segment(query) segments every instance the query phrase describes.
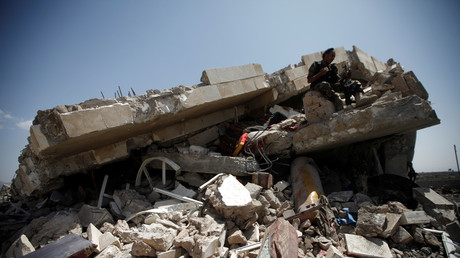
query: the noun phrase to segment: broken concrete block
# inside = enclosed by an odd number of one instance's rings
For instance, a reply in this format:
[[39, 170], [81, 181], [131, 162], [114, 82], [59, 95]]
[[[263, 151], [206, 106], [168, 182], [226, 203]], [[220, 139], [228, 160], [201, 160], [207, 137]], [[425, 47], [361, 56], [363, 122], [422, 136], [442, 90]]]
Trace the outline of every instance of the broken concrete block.
[[140, 240], [135, 240], [131, 251], [132, 255], [137, 256], [143, 256], [152, 257], [156, 257], [156, 250], [152, 247], [144, 242]]
[[192, 198], [196, 195], [196, 192], [183, 186], [183, 185], [179, 183], [174, 190], [170, 191], [173, 193], [183, 196], [187, 197]]
[[100, 250], [103, 250], [109, 246], [113, 246], [112, 245], [116, 246], [120, 248], [121, 246], [120, 242], [117, 237], [113, 236], [113, 234], [109, 232], [106, 232], [100, 236], [99, 239], [99, 246], [98, 246]]
[[152, 225], [143, 224], [141, 229], [142, 231], [138, 234], [138, 238], [156, 250], [163, 251], [167, 251], [173, 244], [175, 238], [177, 234], [177, 229], [168, 228], [160, 224], [150, 224]]
[[99, 227], [105, 222], [112, 223], [113, 225], [114, 221], [111, 214], [104, 208], [99, 208], [85, 204], [86, 205], [83, 205], [78, 214], [79, 219], [81, 224], [83, 227], [87, 227], [91, 223], [97, 227]]
[[108, 145], [98, 148], [97, 148], [91, 151], [94, 157], [96, 164], [101, 165], [119, 160], [127, 158], [129, 155], [128, 150], [126, 145], [126, 141], [123, 141]]
[[274, 193], [271, 189], [268, 189], [264, 191], [263, 190], [262, 194], [267, 200], [270, 204], [270, 208], [276, 209], [280, 208], [281, 204], [281, 203], [277, 197], [276, 197]]
[[407, 211], [403, 213], [402, 216], [400, 220], [400, 224], [403, 225], [423, 224], [427, 224], [430, 223], [431, 220], [430, 219], [425, 212], [426, 211]]
[[425, 241], [425, 243], [426, 243], [433, 246], [442, 247], [443, 245], [434, 234], [430, 232], [424, 231], [423, 233]]
[[391, 239], [396, 243], [406, 244], [410, 243], [413, 239], [413, 238], [407, 230], [406, 230], [402, 227], [400, 225], [394, 235], [391, 236]]
[[423, 234], [423, 229], [418, 227], [417, 227], [413, 229], [412, 234], [413, 237], [415, 242], [422, 244], [425, 244], [425, 242]]
[[203, 179], [200, 175], [200, 174], [193, 172], [188, 172], [181, 174], [182, 175], [176, 177], [176, 179], [186, 183], [191, 186], [198, 187], [199, 187], [205, 183], [206, 183], [206, 180]]
[[386, 213], [386, 222], [384, 226], [383, 231], [384, 232], [380, 233], [380, 236], [384, 238], [387, 238], [395, 234], [399, 227], [400, 223], [401, 214], [390, 213]]
[[247, 240], [250, 241], [255, 242], [259, 242], [260, 240], [259, 224], [258, 223], [254, 223], [254, 224], [245, 231], [244, 230], [244, 235]]
[[129, 217], [134, 214], [141, 211], [149, 209], [152, 205], [145, 196], [140, 194], [133, 189], [128, 189], [126, 190], [115, 190], [113, 196], [114, 199], [122, 210], [122, 212], [125, 217]]
[[227, 82], [265, 75], [260, 64], [248, 64], [246, 65], [236, 66], [221, 68], [210, 69], [204, 70], [201, 79], [202, 82], [206, 84], [215, 84]]
[[312, 54], [302, 56], [301, 58], [304, 65], [309, 69], [313, 62], [317, 61], [321, 61], [322, 59], [322, 54], [321, 52], [317, 52]]
[[213, 184], [208, 187], [205, 193], [206, 197], [219, 214], [225, 218], [234, 220], [238, 227], [245, 230], [257, 220], [257, 211], [262, 207], [255, 204], [252, 199], [248, 190], [233, 176], [230, 175], [226, 177], [221, 177]]
[[[105, 258], [122, 257], [127, 257], [127, 255], [123, 254], [121, 250], [116, 246], [115, 245], [111, 245], [106, 248], [100, 253], [95, 256], [95, 258]], [[130, 252], [132, 247], [131, 247], [129, 251]]]
[[182, 257], [186, 254], [184, 249], [180, 248], [171, 248], [173, 249], [163, 252], [156, 251], [156, 257], [159, 258], [175, 258]]
[[420, 82], [412, 71], [410, 71], [403, 74], [403, 77], [409, 89], [410, 94], [413, 94], [418, 96], [423, 99], [427, 100], [429, 96], [426, 90]]
[[361, 235], [367, 237], [373, 237], [377, 236], [383, 232], [383, 229], [385, 222], [386, 217], [385, 214], [379, 214], [363, 212], [358, 212], [358, 219], [356, 225], [356, 234]]
[[413, 188], [413, 194], [415, 199], [425, 207], [430, 208], [438, 208], [453, 209], [455, 208], [454, 204], [443, 197], [430, 188], [426, 188], [418, 187], [417, 188]]
[[227, 241], [229, 244], [230, 245], [245, 245], [247, 244], [247, 240], [242, 231], [236, 227], [234, 227], [234, 228], [230, 230], [228, 234]]
[[5, 257], [21, 257], [26, 255], [35, 251], [35, 249], [32, 245], [27, 237], [23, 233], [19, 238], [15, 240], [9, 248], [5, 255]]
[[308, 67], [304, 65], [288, 70], [285, 71], [285, 74], [288, 79], [288, 81], [294, 81], [294, 80], [299, 78], [300, 77], [304, 77], [308, 76], [308, 73], [309, 67]]
[[375, 65], [374, 60], [372, 57], [355, 46], [353, 46], [352, 57], [352, 78], [362, 80], [369, 81], [377, 70], [376, 66]]
[[194, 252], [192, 254], [193, 256], [198, 257], [211, 257], [215, 256], [218, 257], [219, 255], [219, 248], [220, 244], [219, 237], [215, 236], [211, 236], [209, 237], [204, 237], [198, 238], [196, 242], [197, 244], [196, 248], [194, 248]]
[[327, 253], [325, 257], [326, 258], [341, 258], [345, 257], [342, 252], [340, 252], [337, 248], [332, 245], [331, 244], [327, 250]]
[[[41, 245], [46, 245], [51, 241], [58, 238], [71, 233], [78, 235], [82, 235], [82, 230], [78, 216], [75, 212], [71, 212], [59, 211], [59, 212], [50, 214], [46, 218], [40, 219], [42, 218], [35, 219], [39, 224], [32, 227], [38, 227], [32, 230], [35, 232], [30, 232], [30, 234], [27, 232], [24, 234], [29, 236], [30, 241], [35, 248], [37, 248]], [[34, 219], [29, 225], [33, 225]]]
[[192, 253], [193, 251], [194, 246], [196, 246], [195, 240], [194, 237], [190, 236], [189, 235], [187, 230], [185, 229], [179, 232], [179, 234], [175, 237], [174, 241], [174, 245], [177, 247], [181, 247], [185, 249], [188, 253]]
[[74, 234], [69, 234], [65, 236], [29, 254], [27, 255], [30, 257], [87, 257], [91, 255], [95, 247], [91, 242], [81, 237]]
[[189, 144], [192, 145], [204, 146], [209, 143], [214, 141], [219, 138], [219, 130], [217, 126], [214, 126], [204, 131], [190, 137], [188, 139]]
[[345, 234], [344, 236], [348, 255], [352, 255], [358, 257], [386, 257], [388, 258], [393, 257], [390, 249], [387, 243], [381, 239], [375, 238], [366, 238], [362, 236], [355, 235], [349, 234]]
[[88, 226], [87, 230], [88, 240], [90, 241], [97, 246], [95, 250], [98, 254], [99, 253], [104, 249], [102, 249], [100, 247], [99, 239], [102, 234], [91, 222]]
[[261, 192], [263, 188], [262, 186], [249, 182], [245, 185], [245, 187], [249, 192], [252, 199], [258, 199], [259, 195]]
[[353, 196], [353, 191], [339, 191], [341, 192], [336, 192], [330, 193], [327, 197], [329, 201], [330, 202], [337, 202], [344, 203], [349, 201]]
[[303, 99], [303, 104], [307, 121], [311, 124], [319, 122], [330, 118], [335, 111], [335, 107], [333, 103], [327, 99], [320, 93], [316, 91], [310, 90], [305, 95]]

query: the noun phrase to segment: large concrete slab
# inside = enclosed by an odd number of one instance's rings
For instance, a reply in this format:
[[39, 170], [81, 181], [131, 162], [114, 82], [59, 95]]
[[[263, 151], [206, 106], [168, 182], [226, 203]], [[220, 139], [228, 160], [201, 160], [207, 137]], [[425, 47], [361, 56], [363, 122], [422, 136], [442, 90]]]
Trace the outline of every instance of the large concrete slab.
[[293, 143], [294, 151], [299, 154], [322, 150], [330, 149], [353, 143], [390, 135], [395, 134], [410, 132], [441, 123], [428, 102], [416, 96], [409, 96], [392, 102], [376, 104], [363, 109], [355, 109], [351, 111], [322, 122], [311, 124], [297, 131], [293, 137]]
[[[124, 98], [121, 103], [61, 113], [54, 109], [43, 113], [39, 120], [44, 122], [31, 127], [31, 144], [35, 154], [44, 158], [57, 158], [75, 154], [116, 143], [135, 136], [151, 132], [158, 135], [169, 126], [184, 124], [184, 121], [199, 120], [203, 116], [211, 116], [219, 112], [230, 113], [224, 110], [239, 107], [238, 111], [232, 111], [234, 116], [249, 111], [242, 105], [271, 90], [270, 86], [265, 82], [264, 75], [253, 78], [193, 88], [182, 89], [175, 93], [164, 94], [144, 95], [133, 98]], [[186, 133], [205, 128], [213, 124], [186, 123], [188, 125], [193, 124], [193, 130], [185, 130]], [[269, 104], [257, 101], [257, 105], [253, 105], [254, 108]], [[220, 123], [225, 120], [217, 119], [214, 124]], [[228, 118], [228, 115], [221, 114], [217, 116]]]

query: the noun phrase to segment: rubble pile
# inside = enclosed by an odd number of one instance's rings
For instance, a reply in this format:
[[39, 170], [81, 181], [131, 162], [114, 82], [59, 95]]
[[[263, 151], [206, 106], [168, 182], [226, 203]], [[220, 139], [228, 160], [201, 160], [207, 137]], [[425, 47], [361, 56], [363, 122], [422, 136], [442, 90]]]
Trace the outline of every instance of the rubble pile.
[[[201, 196], [202, 204], [178, 202], [163, 196], [170, 203], [160, 200], [156, 201], [165, 205], [127, 207], [121, 212], [131, 217], [120, 216], [105, 209], [80, 203], [35, 219], [15, 234], [15, 242], [7, 247], [6, 257], [18, 257], [41, 250], [54, 243], [57, 257], [70, 248], [65, 239], [71, 234], [80, 241], [88, 239], [91, 243], [76, 251], [85, 250], [92, 257], [295, 257], [342, 257], [348, 256], [363, 257], [444, 257], [446, 253], [445, 246], [450, 244], [455, 250], [455, 246], [447, 235], [449, 231], [455, 233], [459, 228], [457, 216], [444, 216], [442, 220], [429, 215], [431, 209], [442, 209], [447, 213], [454, 213], [453, 204], [429, 188], [414, 188], [414, 197], [420, 204], [413, 211], [397, 200], [382, 204], [376, 203], [377, 197], [351, 191], [332, 192], [319, 198], [318, 209], [297, 214], [291, 183], [282, 180], [267, 188], [246, 180], [239, 180], [232, 175], [222, 174], [200, 188], [194, 187], [186, 188], [177, 181], [175, 190], [195, 192], [194, 196]], [[130, 190], [117, 190], [129, 195], [130, 203], [145, 203], [147, 198]], [[305, 214], [315, 214], [311, 219], [305, 219]], [[269, 255], [276, 252], [284, 253], [284, 256]], [[349, 209], [350, 203], [358, 210]], [[260, 256], [264, 251], [269, 256]]]
[[2, 189], [1, 224], [2, 253], [7, 257], [19, 257], [28, 254], [32, 257], [66, 257], [70, 256], [95, 257], [368, 257], [442, 256], [454, 250], [458, 226], [456, 203], [445, 199], [430, 188], [420, 188], [412, 180], [415, 174], [411, 165], [417, 130], [440, 123], [428, 100], [428, 94], [413, 72], [405, 72], [402, 66], [391, 59], [383, 63], [354, 46], [352, 52], [339, 47], [334, 61], [340, 72], [350, 67], [352, 79], [364, 85], [364, 96], [342, 110], [335, 110], [335, 106], [318, 92], [311, 90], [307, 79], [308, 69], [313, 62], [321, 59], [321, 53], [305, 55], [299, 64], [288, 66], [271, 74], [264, 73], [261, 65], [255, 64], [204, 70], [201, 79], [202, 83], [192, 86], [179, 86], [165, 91], [151, 90], [142, 95], [108, 99], [92, 99], [76, 105], [61, 106], [38, 112], [31, 128], [29, 142], [19, 158], [20, 165], [12, 184]]

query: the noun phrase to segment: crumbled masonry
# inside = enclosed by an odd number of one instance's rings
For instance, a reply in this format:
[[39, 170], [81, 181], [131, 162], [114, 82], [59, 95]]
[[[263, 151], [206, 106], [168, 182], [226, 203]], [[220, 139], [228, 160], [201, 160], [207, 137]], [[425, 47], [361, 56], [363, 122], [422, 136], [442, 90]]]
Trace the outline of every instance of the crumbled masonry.
[[[18, 158], [20, 164], [12, 183], [1, 188], [0, 217], [0, 236], [3, 255], [7, 257], [38, 256], [50, 251], [57, 255], [79, 255], [83, 257], [276, 257], [441, 257], [460, 254], [457, 234], [460, 197], [458, 190], [419, 185], [420, 179], [411, 166], [416, 140], [416, 131], [441, 123], [428, 100], [428, 93], [412, 71], [407, 71], [391, 58], [385, 64], [354, 46], [351, 52], [338, 46], [335, 60], [340, 74], [347, 67], [351, 68], [351, 79], [360, 81], [365, 94], [346, 107], [343, 93], [338, 93], [344, 102], [344, 110], [337, 111], [332, 103], [318, 92], [311, 90], [307, 78], [310, 64], [321, 59], [321, 52], [302, 56], [299, 64], [288, 66], [270, 74], [265, 73], [260, 63], [204, 70], [197, 85], [176, 87], [166, 90], [150, 90], [141, 95], [111, 99], [93, 99], [74, 105], [65, 105], [38, 112], [30, 131], [29, 143]], [[449, 181], [460, 182], [460, 175]]]

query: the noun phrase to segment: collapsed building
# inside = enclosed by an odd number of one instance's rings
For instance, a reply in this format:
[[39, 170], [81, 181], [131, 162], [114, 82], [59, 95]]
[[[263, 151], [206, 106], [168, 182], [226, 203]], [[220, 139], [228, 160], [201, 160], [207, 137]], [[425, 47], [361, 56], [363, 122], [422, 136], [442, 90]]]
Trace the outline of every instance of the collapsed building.
[[[59, 195], [67, 187], [73, 187], [73, 201], [99, 198], [97, 209], [109, 206], [113, 217], [134, 221], [145, 215], [134, 215], [148, 209], [154, 202], [157, 209], [161, 209], [159, 196], [172, 196], [200, 206], [203, 199], [211, 204], [213, 212], [228, 221], [223, 223], [201, 210], [201, 216], [190, 220], [186, 231], [183, 216], [169, 219], [177, 223], [171, 226], [163, 209], [160, 217], [149, 215], [150, 224], [132, 234], [126, 221], [120, 220], [114, 230], [114, 219], [98, 220], [98, 226], [102, 227], [102, 222], [112, 223], [112, 228], [100, 231], [110, 232], [119, 238], [117, 248], [121, 250], [123, 243], [131, 245], [131, 255], [157, 256], [174, 249], [173, 258], [187, 253], [193, 257], [224, 256], [224, 242], [228, 251], [246, 245], [251, 237], [241, 237], [242, 231], [253, 230], [256, 224], [266, 225], [265, 236], [279, 216], [292, 223], [292, 219], [298, 219], [294, 232], [296, 237], [303, 238], [296, 230], [310, 230], [308, 234], [314, 234], [305, 221], [316, 221], [319, 225], [328, 223], [316, 218], [314, 211], [330, 205], [324, 197], [336, 192], [352, 191], [346, 202], [358, 193], [375, 196], [379, 203], [396, 200], [410, 209], [394, 207], [400, 212], [398, 219], [418, 205], [413, 202], [411, 177], [414, 172], [412, 166], [417, 130], [441, 123], [428, 100], [428, 94], [413, 72], [406, 72], [402, 66], [391, 59], [384, 63], [353, 46], [353, 51], [346, 51], [343, 47], [335, 48], [338, 72], [351, 67], [351, 78], [362, 83], [365, 95], [374, 97], [371, 103], [355, 103], [338, 112], [332, 103], [319, 93], [311, 90], [307, 79], [308, 69], [313, 62], [321, 60], [321, 52], [305, 55], [298, 65], [290, 65], [271, 74], [265, 73], [259, 63], [205, 70], [201, 77], [201, 83], [193, 86], [180, 86], [165, 90], [148, 90], [145, 94], [111, 99], [91, 99], [79, 104], [61, 106], [38, 112], [30, 131], [29, 143], [19, 157], [19, 167], [11, 186], [12, 200], [42, 204], [49, 199], [62, 204], [66, 198]], [[189, 187], [200, 187], [207, 181], [202, 178], [215, 180], [200, 197], [190, 200], [197, 193], [173, 195], [166, 190], [177, 189], [177, 180]], [[370, 208], [359, 217], [377, 216], [373, 221], [385, 222], [385, 215]], [[277, 191], [275, 199], [270, 191], [274, 181], [285, 182], [290, 188]], [[200, 238], [190, 242], [191, 231], [197, 231], [212, 238]], [[145, 196], [158, 195], [153, 201], [137, 196], [130, 183]], [[129, 200], [140, 199], [137, 209], [128, 209]], [[94, 221], [83, 223], [85, 216], [79, 216], [81, 225], [89, 230]], [[395, 223], [391, 233], [385, 232], [386, 237], [393, 236], [399, 229], [399, 223]], [[79, 213], [90, 214], [96, 208], [83, 206]], [[358, 234], [368, 237], [383, 236], [383, 223], [379, 232], [372, 234]], [[302, 174], [305, 167], [318, 172], [316, 176]], [[306, 201], [314, 190], [318, 195], [314, 203]], [[362, 241], [352, 234], [347, 234], [348, 242]], [[455, 214], [441, 215], [450, 222], [455, 221]], [[303, 240], [303, 256], [308, 252], [307, 240]], [[350, 212], [357, 215], [359, 207], [351, 205]], [[34, 247], [45, 246], [40, 240], [34, 239]], [[113, 188], [108, 195], [105, 188], [111, 182]], [[244, 192], [251, 187], [258, 189], [248, 195]], [[325, 229], [324, 237], [331, 237], [330, 229]], [[367, 232], [369, 230], [357, 227], [356, 232]], [[159, 244], [161, 238], [168, 239], [168, 243]], [[272, 210], [260, 212], [262, 206]], [[319, 245], [329, 239], [314, 242]], [[422, 224], [431, 222], [424, 217]], [[290, 215], [282, 214], [287, 211], [294, 212]], [[349, 255], [360, 256], [348, 250]], [[403, 231], [404, 241], [409, 239]], [[251, 185], [240, 186], [244, 181]], [[331, 220], [335, 215], [326, 214]], [[107, 204], [109, 198], [116, 200]], [[162, 225], [152, 223], [162, 221]]]

